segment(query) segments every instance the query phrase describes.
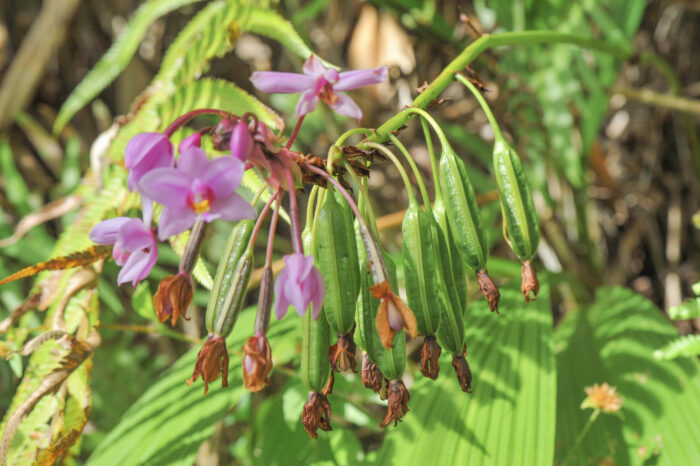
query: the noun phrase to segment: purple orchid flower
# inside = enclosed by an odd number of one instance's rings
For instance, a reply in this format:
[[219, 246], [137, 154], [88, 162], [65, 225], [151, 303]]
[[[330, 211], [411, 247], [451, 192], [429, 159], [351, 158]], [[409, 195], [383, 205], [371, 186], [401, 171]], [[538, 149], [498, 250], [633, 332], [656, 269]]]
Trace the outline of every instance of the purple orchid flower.
[[128, 189], [133, 192], [137, 190], [140, 179], [147, 173], [155, 168], [166, 167], [172, 167], [174, 160], [173, 145], [165, 135], [160, 133], [142, 133], [131, 138], [126, 147], [124, 162], [126, 168], [129, 172], [127, 180]]
[[112, 255], [115, 260], [122, 268], [118, 276], [118, 285], [131, 281], [134, 286], [141, 280], [147, 277], [157, 260], [158, 252], [156, 239], [152, 229], [139, 218], [117, 217], [100, 222], [90, 231], [90, 238], [93, 242], [104, 245], [114, 244]]
[[216, 219], [237, 220], [255, 217], [255, 210], [247, 201], [235, 192], [242, 179], [245, 167], [243, 162], [232, 157], [220, 157], [209, 161], [203, 149], [191, 145], [180, 156], [176, 168], [160, 168], [152, 170], [140, 180], [139, 189], [143, 194], [164, 206], [160, 219], [158, 231], [159, 239], [164, 240], [171, 236], [178, 234], [190, 228], [198, 217], [209, 223]]
[[201, 134], [198, 132], [196, 132], [183, 139], [180, 143], [178, 147], [178, 153], [181, 154], [191, 147], [201, 147]]
[[284, 257], [285, 266], [276, 279], [274, 290], [276, 298], [275, 305], [275, 312], [278, 320], [283, 318], [286, 314], [290, 305], [294, 306], [300, 317], [307, 311], [309, 304], [313, 302], [313, 317], [317, 320], [325, 295], [325, 286], [320, 272], [313, 264], [314, 260], [313, 256], [305, 256], [299, 252]]
[[338, 113], [360, 120], [362, 116], [362, 112], [358, 105], [347, 95], [337, 93], [351, 90], [385, 81], [387, 77], [387, 70], [386, 66], [373, 69], [339, 72], [333, 68], [326, 68], [318, 57], [312, 55], [305, 63], [303, 67], [303, 74], [282, 72], [254, 72], [250, 79], [255, 87], [264, 92], [279, 93], [293, 93], [302, 92], [296, 108], [297, 116], [301, 117], [314, 110], [320, 98]]
[[241, 161], [244, 162], [251, 158], [255, 149], [255, 143], [245, 120], [240, 120], [233, 128], [230, 139], [230, 145], [231, 155]]

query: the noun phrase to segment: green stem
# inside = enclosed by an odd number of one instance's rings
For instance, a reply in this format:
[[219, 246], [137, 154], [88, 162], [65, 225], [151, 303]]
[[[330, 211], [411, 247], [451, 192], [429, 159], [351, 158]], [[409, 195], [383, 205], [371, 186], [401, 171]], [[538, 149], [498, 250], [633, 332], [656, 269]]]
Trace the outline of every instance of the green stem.
[[477, 100], [485, 113], [489, 122], [493, 129], [495, 139], [498, 140], [503, 139], [503, 134], [488, 104], [481, 93], [476, 88], [472, 83], [460, 74], [456, 74], [456, 79], [469, 89]]
[[429, 127], [427, 122], [425, 119], [421, 119], [421, 124], [424, 134], [425, 141], [429, 154], [433, 179], [435, 195], [435, 200], [441, 199], [442, 195], [439, 182], [439, 175], [438, 160], [435, 153], [433, 145]]
[[357, 134], [361, 134], [366, 135], [374, 132], [370, 129], [364, 128], [354, 128], [347, 131], [340, 136], [336, 141], [334, 145], [340, 147], [344, 143], [346, 139], [353, 135]]
[[566, 465], [571, 457], [582, 441], [585, 437], [590, 428], [600, 413], [600, 409], [595, 409], [589, 418], [570, 449], [569, 450], [565, 458], [561, 464]]
[[426, 111], [420, 108], [413, 107], [409, 107], [403, 111], [412, 114], [419, 114], [425, 120], [430, 124], [437, 135], [443, 149], [443, 150], [450, 147], [449, 143], [444, 133], [439, 125], [433, 117]]
[[406, 148], [397, 137], [390, 133], [389, 137], [392, 142], [399, 150], [406, 159], [409, 164], [418, 184], [426, 211], [432, 215], [432, 209], [430, 203], [430, 198], [418, 168], [415, 162]]
[[392, 151], [381, 145], [373, 142], [367, 142], [366, 145], [370, 148], [378, 150], [390, 159], [396, 167], [405, 185], [408, 195], [409, 201], [409, 205], [417, 204], [417, 200], [415, 196], [414, 190], [407, 173], [397, 157], [393, 153]]

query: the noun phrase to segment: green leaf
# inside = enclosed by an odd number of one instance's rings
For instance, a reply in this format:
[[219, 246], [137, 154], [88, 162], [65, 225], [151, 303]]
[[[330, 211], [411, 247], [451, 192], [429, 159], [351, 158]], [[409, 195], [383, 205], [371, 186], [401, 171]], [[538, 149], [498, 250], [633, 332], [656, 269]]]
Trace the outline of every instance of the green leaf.
[[[242, 384], [240, 357], [231, 355], [229, 370], [229, 388], [223, 388], [219, 379], [209, 385], [209, 392], [205, 397], [201, 378], [190, 386], [185, 383], [191, 376], [199, 348], [193, 348], [176, 362], [173, 367], [152, 385], [124, 415], [117, 426], [106, 436], [89, 459], [87, 464], [104, 466], [113, 465], [125, 466], [150, 464], [191, 465], [201, 444], [212, 434], [216, 425], [238, 402], [246, 392]], [[252, 335], [255, 311], [251, 308], [242, 312], [237, 325], [227, 343], [229, 351], [238, 351], [247, 337]], [[298, 322], [294, 319], [286, 319], [273, 326], [268, 336], [275, 356], [275, 344], [297, 328]]]
[[54, 124], [54, 133], [58, 133], [80, 109], [96, 96], [114, 80], [128, 64], [141, 43], [150, 25], [162, 16], [185, 5], [195, 3], [201, 0], [149, 0], [138, 8], [133, 14], [125, 28], [107, 52], [73, 91], [62, 106]]
[[249, 15], [239, 20], [241, 29], [254, 33], [265, 36], [278, 42], [283, 46], [301, 58], [306, 59], [314, 53], [298, 34], [291, 23], [272, 11], [260, 8], [250, 10]]
[[697, 298], [684, 302], [677, 306], [671, 306], [668, 310], [669, 318], [673, 320], [678, 320], [691, 319], [695, 318], [700, 317], [700, 298]]
[[662, 348], [653, 353], [655, 359], [660, 360], [667, 360], [685, 356], [695, 356], [700, 355], [700, 335], [690, 335], [682, 336], [674, 340]]
[[541, 465], [552, 464], [553, 457], [555, 418], [555, 372], [551, 333], [552, 322], [548, 287], [544, 286], [536, 301], [526, 305], [518, 288], [513, 284], [502, 290], [501, 316], [491, 313], [484, 299], [480, 299], [469, 306], [466, 314], [468, 358], [474, 376], [472, 396], [461, 392], [448, 361], [443, 357], [441, 374], [437, 381], [422, 379], [410, 388], [409, 412], [397, 428], [389, 427], [377, 464], [504, 465], [508, 464]]
[[153, 305], [153, 294], [151, 291], [148, 280], [145, 280], [139, 283], [135, 289], [131, 299], [132, 305], [135, 311], [141, 316], [150, 321], [157, 321], [156, 314]]
[[700, 426], [696, 421], [700, 416], [700, 363], [695, 359], [680, 359], [672, 361], [655, 361], [652, 355], [655, 349], [677, 337], [677, 331], [651, 302], [624, 287], [600, 288], [591, 307], [568, 314], [555, 333], [557, 352], [558, 381], [556, 458], [560, 461], [565, 457], [590, 415], [590, 410], [582, 411], [579, 406], [585, 397], [584, 387], [607, 382], [617, 388], [623, 402], [619, 417], [601, 413], [572, 456], [570, 464], [594, 464], [609, 461], [619, 464], [694, 464], [700, 456], [700, 444], [690, 439], [700, 438]]

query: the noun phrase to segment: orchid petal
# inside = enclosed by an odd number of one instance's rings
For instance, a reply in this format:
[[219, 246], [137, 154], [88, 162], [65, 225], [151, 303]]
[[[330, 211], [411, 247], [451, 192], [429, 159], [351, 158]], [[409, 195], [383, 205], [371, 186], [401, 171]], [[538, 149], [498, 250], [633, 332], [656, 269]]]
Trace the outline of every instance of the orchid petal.
[[139, 188], [141, 192], [149, 198], [165, 206], [174, 207], [186, 206], [187, 196], [193, 179], [182, 171], [172, 168], [158, 168], [145, 175], [139, 182]]
[[281, 320], [286, 314], [290, 305], [286, 298], [284, 294], [284, 287], [287, 280], [288, 271], [286, 268], [281, 271], [277, 277], [274, 287], [275, 299], [275, 313], [278, 320]]
[[234, 192], [229, 195], [230, 196], [215, 199], [212, 203], [208, 214], [226, 220], [232, 221], [244, 219], [252, 219], [256, 217], [256, 212], [252, 205], [241, 196]]
[[361, 70], [353, 70], [339, 73], [339, 81], [333, 85], [334, 91], [347, 91], [370, 85], [377, 84], [386, 81], [388, 74], [386, 65], [378, 68]]
[[186, 207], [165, 207], [161, 215], [158, 227], [158, 236], [161, 241], [165, 241], [171, 236], [177, 235], [188, 229], [195, 223], [196, 215], [193, 211]]
[[310, 89], [305, 91], [301, 94], [298, 102], [296, 108], [297, 117], [301, 117], [315, 109], [319, 99], [318, 95], [314, 89]]
[[296, 253], [288, 255], [283, 258], [286, 265], [290, 270], [290, 274], [296, 281], [298, 283], [306, 279], [312, 269], [314, 260], [313, 256], [306, 256], [300, 253]]
[[226, 197], [231, 193], [240, 185], [245, 169], [245, 163], [236, 158], [231, 156], [223, 156], [209, 162], [201, 171], [198, 176], [201, 181], [212, 190], [217, 197]]
[[201, 135], [198, 131], [185, 138], [181, 142], [178, 147], [178, 154], [182, 154], [191, 147], [201, 147]]
[[139, 180], [147, 173], [156, 168], [173, 166], [173, 146], [166, 136], [160, 133], [143, 133], [135, 136], [128, 142], [125, 152], [125, 166], [129, 172], [127, 183], [129, 190], [133, 192], [137, 190]]
[[316, 78], [324, 74], [327, 68], [323, 64], [321, 60], [315, 55], [311, 55], [306, 61], [303, 66], [302, 70], [305, 75], [310, 76]]
[[359, 122], [362, 117], [362, 112], [359, 106], [348, 96], [344, 94], [336, 94], [337, 99], [331, 106], [337, 113], [351, 117], [355, 119]]
[[297, 93], [314, 87], [316, 80], [314, 77], [307, 76], [303, 74], [283, 72], [266, 71], [268, 72], [255, 72], [251, 75], [250, 80], [257, 89], [264, 92], [273, 93]]
[[122, 268], [118, 276], [117, 284], [121, 285], [131, 281], [134, 287], [141, 280], [147, 277], [157, 260], [157, 248], [154, 246], [149, 252], [141, 251], [135, 252], [131, 254]]
[[151, 230], [144, 225], [140, 219], [133, 218], [123, 224], [120, 229], [117, 238], [117, 242], [122, 249], [129, 252], [134, 252], [149, 247], [153, 242], [153, 236]]
[[89, 234], [90, 240], [98, 244], [106, 245], [113, 244], [117, 241], [117, 237], [120, 229], [125, 223], [132, 219], [128, 217], [118, 217], [105, 220], [99, 223], [93, 227]]
[[177, 168], [178, 170], [187, 174], [193, 178], [198, 176], [199, 174], [207, 165], [208, 160], [205, 151], [199, 147], [193, 146], [189, 146], [180, 156], [177, 162]]

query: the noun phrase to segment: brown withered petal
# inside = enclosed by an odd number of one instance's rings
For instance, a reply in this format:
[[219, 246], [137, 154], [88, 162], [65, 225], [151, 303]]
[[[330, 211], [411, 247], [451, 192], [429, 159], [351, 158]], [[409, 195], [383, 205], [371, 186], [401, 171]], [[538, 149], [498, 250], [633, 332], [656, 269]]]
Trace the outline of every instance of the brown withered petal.
[[172, 275], [164, 278], [160, 283], [158, 289], [153, 298], [153, 304], [158, 318], [160, 322], [164, 322], [171, 318], [171, 326], [175, 326], [180, 316], [187, 320], [186, 314], [187, 308], [192, 301], [193, 297], [193, 289], [191, 279], [189, 274], [185, 272], [181, 272], [176, 275]]
[[371, 389], [376, 393], [380, 392], [384, 378], [383, 374], [375, 363], [370, 360], [368, 355], [365, 353], [362, 360], [362, 380], [364, 387]]
[[498, 310], [498, 306], [500, 299], [500, 293], [496, 285], [490, 277], [485, 269], [484, 269], [477, 272], [476, 274], [481, 292], [487, 298], [490, 310], [500, 314]]
[[463, 392], [472, 393], [471, 385], [472, 379], [472, 373], [470, 369], [469, 365], [464, 354], [459, 355], [453, 355], [452, 361], [452, 365], [461, 388]]
[[388, 409], [386, 417], [379, 425], [381, 427], [386, 427], [393, 421], [395, 426], [405, 415], [409, 410], [407, 405], [410, 399], [410, 394], [400, 378], [399, 380], [393, 380], [389, 382], [388, 397]]
[[[529, 260], [522, 263], [521, 275], [522, 281], [521, 286], [521, 290], [525, 298], [526, 303], [536, 299], [540, 289], [540, 285], [537, 276], [536, 270], [533, 264]], [[530, 295], [531, 291], [533, 294], [532, 298]]]
[[421, 350], [421, 360], [420, 371], [422, 375], [433, 380], [438, 378], [440, 368], [439, 365], [439, 357], [441, 353], [441, 348], [436, 340], [435, 336], [427, 336], [424, 340]]
[[267, 338], [263, 335], [256, 335], [247, 339], [242, 348], [244, 354], [242, 364], [243, 379], [245, 388], [252, 392], [257, 392], [261, 390], [270, 383], [269, 374], [272, 368], [271, 349]]
[[322, 391], [323, 395], [329, 395], [333, 393], [334, 382], [335, 380], [335, 376], [333, 371], [331, 371], [327, 382]]
[[314, 439], [318, 438], [317, 430], [320, 428], [325, 431], [329, 431], [333, 429], [330, 423], [331, 407], [326, 396], [320, 393], [311, 392], [304, 406], [302, 414], [302, 422], [307, 433]]
[[218, 379], [220, 374], [222, 377], [222, 386], [227, 388], [228, 384], [227, 378], [228, 374], [229, 358], [226, 346], [225, 340], [222, 336], [210, 334], [198, 354], [197, 359], [192, 377], [187, 382], [189, 386], [201, 375], [205, 385], [204, 395], [208, 393], [208, 384]]
[[332, 369], [336, 372], [342, 371], [347, 372], [349, 371], [356, 372], [356, 346], [352, 334], [339, 334], [337, 342], [329, 347], [329, 358]]
[[[381, 300], [376, 317], [376, 326], [382, 343], [385, 348], [392, 348], [395, 334], [403, 328], [414, 338], [417, 333], [417, 325], [415, 316], [411, 310], [392, 290], [388, 282], [384, 282], [371, 286], [369, 289], [374, 297]], [[391, 324], [395, 320], [399, 320], [400, 328], [394, 328]]]

